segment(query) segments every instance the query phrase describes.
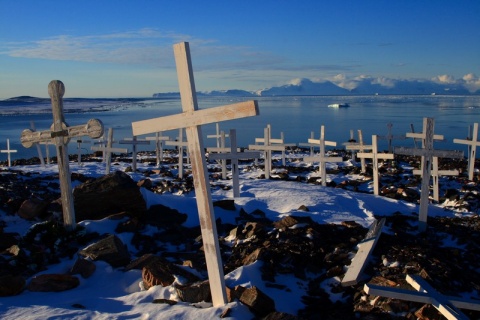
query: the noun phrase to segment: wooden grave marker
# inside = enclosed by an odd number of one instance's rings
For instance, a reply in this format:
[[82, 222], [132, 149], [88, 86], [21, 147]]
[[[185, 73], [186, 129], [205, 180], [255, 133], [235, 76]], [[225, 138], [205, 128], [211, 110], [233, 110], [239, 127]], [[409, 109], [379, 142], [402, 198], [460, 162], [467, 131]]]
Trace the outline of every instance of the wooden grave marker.
[[[35, 143], [35, 144], [40, 162], [42, 167], [45, 167], [45, 160], [44, 160], [40, 145], [38, 144], [40, 143]], [[34, 122], [32, 121], [30, 121], [31, 129], [32, 131], [36, 131]]]
[[463, 158], [463, 152], [457, 151], [450, 151], [434, 150], [433, 143], [435, 137], [440, 137], [434, 135], [434, 120], [431, 118], [424, 118], [423, 123], [423, 131], [421, 134], [413, 133], [407, 133], [407, 137], [422, 138], [422, 149], [415, 148], [399, 147], [395, 147], [395, 154], [415, 156], [421, 156], [422, 179], [420, 200], [419, 219], [419, 231], [422, 232], [426, 230], [427, 226], [427, 222], [429, 198], [429, 187], [433, 157]]
[[416, 302], [433, 305], [440, 313], [448, 319], [469, 319], [460, 309], [465, 309], [469, 310], [480, 311], [480, 304], [478, 300], [443, 295], [437, 291], [426, 281], [418, 275], [406, 275], [406, 280], [416, 291], [405, 289], [368, 284], [368, 283], [364, 285], [364, 292], [371, 295]]
[[[269, 130], [269, 139], [270, 145], [280, 146], [284, 148], [280, 150], [282, 155], [282, 165], [285, 166], [286, 164], [286, 158], [285, 149], [288, 147], [292, 147], [297, 145], [293, 143], [285, 143], [284, 134], [282, 131], [280, 134], [281, 138], [272, 138], [271, 135], [271, 126], [269, 123], [267, 126]], [[261, 144], [265, 145], [265, 137], [263, 138], [255, 138], [255, 144], [261, 143]], [[271, 157], [272, 151], [277, 151], [275, 150], [270, 150], [270, 159]]]
[[56, 146], [57, 154], [57, 159], [59, 174], [60, 186], [64, 223], [67, 228], [73, 228], [75, 224], [75, 216], [73, 204], [73, 199], [70, 170], [69, 167], [68, 144], [69, 140], [73, 137], [86, 136], [93, 138], [97, 138], [103, 135], [103, 125], [101, 121], [96, 119], [90, 119], [87, 124], [69, 127], [65, 122], [63, 110], [63, 96], [65, 92], [64, 84], [58, 80], [52, 80], [48, 86], [48, 92], [51, 99], [53, 118], [53, 123], [51, 130], [41, 131], [33, 131], [29, 129], [23, 130], [20, 141], [24, 147], [28, 148], [36, 143], [53, 140]]
[[[314, 154], [314, 149], [315, 147], [319, 147], [319, 144], [317, 143], [312, 143], [308, 142], [306, 143], [299, 143], [299, 146], [304, 147], [309, 147], [310, 151], [310, 156], [313, 156]], [[310, 137], [307, 141], [311, 139], [314, 139], [315, 134], [314, 131], [311, 131]]]
[[90, 143], [90, 141], [86, 140], [78, 139], [76, 140], [77, 146], [77, 157], [78, 165], [81, 165], [81, 153], [82, 147], [81, 149], [82, 143]]
[[182, 128], [186, 128], [188, 147], [188, 151], [191, 161], [194, 185], [203, 243], [213, 305], [218, 307], [227, 303], [226, 289], [214, 214], [203, 143], [201, 125], [223, 121], [248, 117], [258, 115], [258, 106], [256, 101], [248, 101], [235, 104], [199, 110], [197, 100], [189, 47], [188, 43], [184, 42], [174, 45], [174, 51], [178, 77], [182, 107], [183, 113], [132, 123], [133, 135], [139, 135]]
[[[230, 151], [230, 150], [231, 149], [226, 147], [226, 138], [228, 135], [223, 131], [221, 131], [219, 135], [220, 137], [220, 143], [216, 146], [218, 147], [207, 147], [207, 153], [209, 153], [209, 160], [210, 159], [220, 161], [222, 170], [222, 179], [224, 180], [226, 179], [227, 171], [227, 159], [223, 157], [217, 158], [215, 156], [211, 157], [210, 156], [215, 154], [210, 154], [211, 152], [218, 153], [226, 153]], [[217, 143], [218, 143], [218, 139], [217, 138]]]
[[336, 142], [330, 141], [325, 141], [325, 129], [323, 124], [320, 130], [320, 139], [308, 139], [308, 143], [318, 146], [320, 150], [318, 155], [303, 158], [305, 162], [319, 162], [319, 169], [322, 181], [322, 186], [326, 186], [326, 162], [343, 162], [343, 157], [329, 157], [325, 155], [325, 146], [336, 146]]
[[380, 236], [384, 225], [386, 220], [384, 217], [380, 220], [376, 220], [370, 227], [365, 237], [358, 245], [358, 249], [348, 268], [346, 273], [341, 282], [342, 286], [349, 286], [357, 284], [366, 265], [368, 261], [370, 255], [373, 251]]
[[407, 136], [403, 135], [393, 135], [392, 132], [393, 123], [388, 123], [387, 125], [388, 131], [387, 135], [383, 136], [378, 136], [377, 138], [380, 140], [387, 140], [388, 142], [388, 152], [391, 153], [393, 152], [392, 143], [393, 140], [405, 140]]
[[265, 178], [269, 180], [272, 167], [272, 151], [285, 151], [285, 147], [282, 145], [274, 144], [270, 143], [271, 129], [269, 125], [264, 129], [264, 138], [259, 138], [255, 139], [256, 143], [260, 141], [256, 139], [262, 139], [263, 144], [248, 145], [248, 150], [256, 150], [264, 152], [264, 164]]
[[174, 146], [177, 148], [178, 152], [178, 175], [180, 179], [183, 179], [184, 170], [183, 169], [183, 164], [184, 160], [183, 157], [184, 151], [186, 148], [187, 156], [188, 159], [188, 148], [189, 144], [188, 141], [184, 140], [183, 132], [184, 128], [179, 128], [179, 135], [176, 140], [172, 141], [166, 141], [165, 144], [169, 146]]
[[[372, 145], [366, 145], [364, 144], [362, 130], [358, 130], [358, 132], [359, 142], [348, 142], [343, 144], [346, 148], [348, 150], [363, 152], [367, 151], [368, 150], [372, 150]], [[366, 172], [366, 163], [365, 158], [360, 158], [361, 160], [361, 172], [364, 173]], [[355, 159], [356, 156], [354, 152], [351, 158]]]
[[[221, 142], [221, 133], [218, 121], [216, 124], [216, 134], [211, 135], [207, 135], [207, 138], [215, 138], [216, 140], [216, 147], [219, 148], [220, 148]], [[230, 136], [227, 134], [225, 134], [225, 138]]]
[[394, 160], [394, 154], [390, 153], [378, 153], [377, 136], [372, 134], [372, 153], [364, 153], [362, 152], [357, 154], [357, 158], [358, 157], [363, 159], [368, 158], [372, 159], [373, 175], [374, 191], [374, 195], [379, 195], [379, 178], [378, 161], [379, 159], [388, 160]]
[[[93, 142], [94, 146], [92, 147], [91, 148], [92, 151], [101, 151], [102, 153], [102, 162], [105, 163], [106, 161], [106, 154], [104, 150], [106, 148], [108, 141], [108, 139], [103, 136], [99, 138], [98, 141]], [[95, 145], [98, 145], [98, 147], [95, 147]]]
[[459, 144], [465, 144], [469, 146], [468, 168], [468, 179], [472, 182], [474, 174], [474, 169], [476, 154], [476, 148], [480, 146], [480, 142], [478, 139], [478, 123], [474, 123], [471, 138], [470, 138], [466, 140], [460, 139], [454, 139], [453, 142]]
[[102, 145], [98, 147], [94, 146], [91, 147], [91, 150], [96, 151], [102, 151], [103, 153], [103, 157], [105, 160], [106, 165], [105, 168], [105, 174], [109, 174], [111, 169], [111, 154], [115, 152], [123, 153], [127, 153], [129, 151], [125, 148], [116, 148], [112, 147], [113, 141], [114, 141], [113, 136], [113, 128], [109, 128], [108, 133], [107, 141], [106, 145]]
[[3, 150], [0, 150], [1, 153], [7, 153], [8, 165], [8, 167], [11, 167], [11, 153], [17, 153], [17, 150], [10, 149], [10, 142], [8, 138], [7, 141], [7, 149]]
[[126, 138], [119, 141], [119, 144], [131, 144], [132, 146], [132, 170], [135, 172], [137, 169], [137, 145], [149, 145], [150, 141], [142, 139], [138, 140], [136, 135], [131, 138]]
[[240, 197], [239, 174], [238, 163], [240, 159], [252, 159], [260, 157], [260, 152], [250, 151], [242, 152], [238, 152], [236, 137], [236, 130], [231, 129], [229, 134], [230, 140], [230, 152], [224, 152], [220, 153], [210, 154], [209, 158], [213, 160], [221, 159], [226, 160], [231, 159], [231, 164], [233, 191], [233, 197], [235, 198]]
[[155, 143], [156, 157], [156, 166], [159, 168], [163, 159], [163, 148], [164, 142], [169, 140], [171, 138], [168, 136], [164, 136], [163, 137], [162, 132], [156, 132], [154, 137], [148, 135], [145, 139], [149, 141], [154, 141]]
[[[432, 160], [431, 177], [433, 181], [433, 199], [438, 202], [439, 200], [439, 177], [442, 176], [458, 176], [459, 172], [458, 170], [439, 170], [438, 161], [438, 157], [433, 157]], [[423, 170], [413, 170], [413, 174], [422, 176], [423, 172]]]

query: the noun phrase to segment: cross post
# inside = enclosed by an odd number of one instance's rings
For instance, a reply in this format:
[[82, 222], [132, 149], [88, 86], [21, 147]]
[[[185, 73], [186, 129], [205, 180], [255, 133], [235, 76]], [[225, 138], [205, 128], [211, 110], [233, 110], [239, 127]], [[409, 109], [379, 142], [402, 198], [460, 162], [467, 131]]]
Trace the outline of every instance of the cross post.
[[81, 147], [82, 143], [90, 143], [90, 141], [79, 139], [77, 141], [76, 139], [77, 145], [77, 157], [78, 165], [81, 165]]
[[260, 156], [260, 152], [238, 152], [237, 145], [236, 134], [236, 130], [231, 129], [229, 134], [230, 140], [230, 152], [226, 152], [220, 153], [210, 154], [209, 158], [213, 160], [219, 159], [224, 160], [230, 159], [231, 161], [232, 180], [233, 186], [233, 197], [235, 198], [240, 197], [239, 178], [239, 173], [238, 164], [240, 159], [252, 159], [256, 158]]
[[1, 153], [7, 153], [8, 165], [8, 167], [11, 167], [11, 153], [16, 153], [17, 151], [18, 150], [14, 150], [10, 149], [10, 142], [8, 138], [7, 141], [7, 149], [5, 150], [0, 150]]
[[468, 170], [468, 179], [472, 182], [474, 174], [474, 169], [476, 154], [476, 148], [480, 146], [480, 142], [478, 139], [478, 123], [474, 123], [473, 128], [471, 139], [466, 140], [458, 139], [454, 139], [453, 142], [459, 144], [465, 144], [469, 146]]
[[336, 146], [336, 142], [330, 141], [325, 141], [325, 129], [323, 124], [320, 130], [320, 139], [308, 139], [308, 143], [310, 144], [319, 146], [320, 150], [319, 154], [316, 156], [305, 157], [304, 160], [306, 162], [319, 162], [319, 169], [321, 176], [322, 182], [322, 186], [326, 186], [326, 162], [343, 162], [343, 157], [327, 157], [325, 154], [325, 146]]
[[184, 141], [183, 134], [183, 128], [179, 128], [179, 135], [177, 140], [175, 141], [166, 141], [166, 143], [165, 144], [169, 146], [173, 146], [177, 147], [178, 151], [178, 177], [183, 180], [183, 159], [184, 147], [186, 150], [188, 155], [188, 145], [189, 145], [187, 141]]
[[392, 140], [405, 140], [407, 136], [403, 135], [393, 135], [392, 132], [393, 123], [388, 123], [387, 125], [388, 131], [387, 135], [383, 136], [378, 136], [378, 139], [381, 140], [387, 140], [388, 142], [388, 152], [391, 153], [393, 152], [392, 145]]
[[131, 144], [132, 146], [132, 170], [135, 172], [137, 168], [137, 145], [149, 145], [151, 141], [145, 140], [138, 140], [136, 135], [131, 138], [126, 138], [119, 141], [119, 144]]
[[203, 143], [201, 125], [258, 115], [258, 106], [256, 101], [250, 101], [229, 105], [199, 110], [197, 100], [189, 47], [187, 41], [174, 45], [174, 51], [183, 113], [132, 123], [133, 134], [138, 135], [167, 130], [186, 128], [189, 155], [190, 155], [197, 206], [200, 219], [200, 224], [213, 305], [218, 306], [225, 305], [227, 300], [223, 269], [211, 195]]
[[431, 175], [433, 157], [463, 158], [463, 152], [457, 151], [450, 151], [434, 150], [433, 145], [434, 139], [438, 138], [439, 136], [434, 135], [434, 119], [430, 118], [424, 118], [423, 123], [423, 134], [407, 133], [407, 137], [419, 138], [422, 139], [422, 149], [402, 147], [395, 148], [395, 154], [409, 155], [414, 156], [421, 156], [422, 158], [421, 168], [422, 172], [422, 177], [419, 214], [419, 231], [422, 232], [426, 230], [427, 226], [428, 207], [429, 199], [429, 186]]
[[[42, 154], [41, 148], [39, 144], [40, 143], [36, 143], [35, 145], [37, 149], [38, 156], [40, 160], [40, 162], [42, 167], [45, 167], [45, 161]], [[33, 131], [35, 131], [35, 125], [33, 121], [30, 121], [31, 129]]]
[[[363, 138], [362, 130], [358, 130], [358, 132], [359, 142], [357, 143], [352, 142], [344, 143], [344, 146], [345, 144], [347, 150], [357, 151], [364, 152], [368, 150], [372, 150], [372, 145], [364, 145]], [[366, 165], [365, 158], [361, 158], [361, 172], [364, 173], [366, 172]], [[353, 159], [355, 159], [355, 154], [353, 154]]]
[[51, 99], [53, 118], [53, 124], [50, 130], [35, 132], [29, 129], [23, 130], [20, 141], [24, 147], [29, 148], [34, 144], [44, 141], [54, 141], [57, 152], [57, 161], [59, 173], [60, 186], [64, 223], [67, 228], [72, 228], [75, 224], [75, 216], [73, 204], [73, 198], [70, 171], [69, 167], [68, 144], [71, 137], [84, 136], [88, 135], [92, 138], [99, 138], [103, 133], [103, 125], [101, 121], [96, 119], [90, 119], [86, 125], [82, 125], [69, 127], [65, 122], [63, 111], [63, 96], [65, 92], [64, 84], [58, 80], [52, 80], [48, 86], [48, 92]]
[[103, 145], [99, 147], [92, 146], [90, 150], [97, 151], [101, 151], [103, 152], [103, 156], [106, 162], [106, 167], [105, 174], [109, 174], [110, 173], [111, 165], [111, 155], [113, 152], [126, 153], [129, 151], [125, 148], [116, 148], [112, 147], [113, 141], [114, 141], [113, 136], [113, 128], [109, 128], [108, 132], [108, 136], [106, 145]]
[[[221, 134], [219, 126], [219, 123], [216, 123], [216, 134], [212, 135], [207, 135], [207, 138], [215, 138], [216, 140], [216, 147], [219, 148], [220, 148], [221, 140]], [[225, 137], [229, 137], [228, 134], [225, 134]]]
[[372, 135], [372, 152], [370, 153], [359, 153], [356, 155], [360, 158], [364, 158], [362, 159], [368, 158], [372, 159], [373, 175], [374, 191], [374, 195], [379, 195], [379, 180], [378, 159], [390, 160], [394, 159], [394, 154], [390, 153], [378, 153], [377, 137], [376, 135]]
[[163, 160], [163, 147], [164, 141], [168, 141], [170, 138], [167, 136], [162, 136], [162, 132], [156, 132], [154, 137], [146, 137], [145, 139], [148, 141], [155, 141], [156, 157], [156, 164], [158, 168], [160, 167], [161, 163]]
[[[207, 152], [208, 152], [210, 156], [210, 152], [221, 153], [225, 153], [231, 151], [229, 150], [231, 149], [226, 147], [226, 138], [228, 135], [222, 130], [219, 135], [220, 139], [219, 138], [220, 142], [218, 146], [218, 138], [217, 141], [217, 147], [213, 147], [207, 148]], [[221, 163], [222, 173], [222, 179], [226, 180], [226, 174], [227, 176], [226, 169], [226, 158], [219, 158], [218, 161], [219, 159]], [[213, 158], [209, 156], [210, 159], [215, 159], [215, 155]]]
[[255, 141], [258, 142], [263, 142], [263, 145], [259, 145], [257, 144], [253, 145], [249, 145], [248, 150], [259, 150], [264, 152], [264, 164], [265, 178], [269, 180], [272, 167], [272, 151], [284, 151], [285, 149], [284, 145], [273, 144], [271, 141], [271, 128], [269, 124], [264, 130], [264, 138], [256, 138]]

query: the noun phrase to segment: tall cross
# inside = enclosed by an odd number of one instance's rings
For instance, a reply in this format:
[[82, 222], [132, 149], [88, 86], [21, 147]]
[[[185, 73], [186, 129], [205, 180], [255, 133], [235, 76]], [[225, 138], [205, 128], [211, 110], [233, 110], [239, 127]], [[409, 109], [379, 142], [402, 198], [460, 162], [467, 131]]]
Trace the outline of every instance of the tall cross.
[[356, 155], [360, 158], [368, 158], [372, 159], [373, 174], [374, 192], [375, 195], [379, 195], [379, 181], [378, 160], [381, 159], [385, 159], [383, 160], [391, 159], [389, 160], [394, 159], [394, 154], [390, 153], [378, 153], [377, 137], [376, 135], [372, 135], [372, 152], [370, 153], [359, 153]]
[[388, 152], [391, 153], [392, 153], [393, 149], [392, 148], [392, 140], [405, 140], [405, 135], [393, 135], [392, 132], [393, 123], [388, 123], [387, 126], [388, 130], [388, 134], [385, 136], [378, 136], [377, 138], [380, 140], [387, 140], [388, 142]]
[[82, 148], [81, 147], [82, 143], [90, 143], [90, 141], [79, 139], [77, 141], [76, 139], [77, 145], [77, 157], [78, 165], [81, 165], [81, 152]]
[[166, 141], [166, 143], [165, 144], [169, 146], [173, 146], [177, 147], [178, 151], [178, 177], [183, 180], [183, 158], [184, 148], [187, 149], [186, 151], [188, 152], [188, 145], [189, 145], [188, 141], [184, 141], [183, 134], [183, 128], [179, 128], [179, 136], [178, 136], [176, 141]]
[[238, 152], [237, 145], [236, 134], [236, 130], [231, 129], [229, 134], [230, 140], [230, 152], [226, 152], [220, 153], [210, 154], [209, 158], [213, 160], [221, 159], [224, 160], [230, 159], [231, 161], [232, 180], [233, 186], [233, 197], [235, 198], [240, 197], [239, 177], [239, 173], [238, 164], [240, 159], [252, 159], [256, 158], [260, 156], [259, 152]]
[[164, 141], [168, 141], [170, 139], [168, 136], [164, 136], [163, 137], [162, 132], [156, 132], [154, 137], [151, 136], [149, 137], [144, 138], [149, 141], [155, 141], [156, 159], [156, 166], [159, 168], [163, 159], [163, 147]]
[[5, 150], [0, 150], [1, 153], [7, 153], [8, 163], [8, 167], [11, 167], [11, 153], [16, 153], [17, 151], [18, 150], [14, 150], [10, 149], [10, 142], [8, 138], [7, 141], [7, 149]]
[[102, 151], [103, 153], [103, 158], [105, 159], [106, 165], [105, 174], [109, 174], [110, 173], [111, 165], [111, 154], [114, 152], [126, 153], [129, 151], [125, 148], [116, 148], [112, 147], [113, 141], [113, 128], [109, 128], [108, 132], [108, 136], [106, 145], [104, 145], [97, 147], [93, 146], [92, 145], [91, 150], [96, 151]]
[[174, 49], [183, 113], [132, 123], [133, 135], [139, 135], [181, 128], [186, 128], [189, 154], [191, 161], [194, 185], [202, 235], [213, 305], [219, 306], [227, 304], [226, 289], [214, 214], [203, 143], [201, 125], [258, 115], [258, 106], [256, 101], [250, 101], [229, 105], [199, 110], [197, 100], [189, 47], [187, 42], [174, 44]]
[[132, 146], [132, 170], [135, 172], [137, 168], [137, 145], [149, 145], [151, 141], [145, 140], [139, 140], [138, 141], [137, 136], [133, 136], [133, 138], [126, 138], [119, 141], [119, 144], [131, 144]]
[[325, 129], [322, 124], [320, 131], [320, 139], [308, 139], [308, 143], [319, 146], [320, 150], [319, 155], [315, 156], [305, 157], [304, 160], [306, 162], [319, 162], [319, 166], [322, 182], [322, 186], [326, 186], [326, 162], [342, 162], [344, 158], [340, 157], [327, 157], [325, 154], [325, 146], [336, 146], [336, 142], [330, 141], [325, 141]]
[[92, 138], [97, 138], [103, 135], [103, 125], [101, 121], [96, 119], [90, 119], [86, 125], [81, 125], [69, 127], [65, 122], [63, 111], [63, 96], [65, 92], [64, 84], [58, 80], [52, 80], [48, 86], [48, 92], [51, 99], [53, 118], [52, 130], [40, 131], [33, 131], [29, 129], [23, 130], [20, 140], [23, 146], [28, 148], [36, 143], [53, 140], [56, 146], [57, 154], [57, 161], [59, 173], [60, 186], [64, 223], [67, 228], [72, 228], [75, 224], [75, 218], [71, 180], [69, 165], [69, 159], [67, 146], [71, 137], [88, 136]]
[[434, 150], [433, 143], [436, 136], [434, 134], [434, 119], [430, 118], [424, 118], [423, 123], [423, 133], [418, 135], [413, 133], [407, 133], [407, 137], [422, 138], [422, 149], [415, 148], [399, 147], [395, 148], [395, 154], [409, 155], [414, 156], [422, 156], [422, 161], [421, 165], [422, 171], [422, 179], [420, 200], [419, 219], [419, 231], [422, 232], [426, 230], [427, 226], [428, 207], [429, 199], [429, 187], [433, 157], [463, 158], [463, 152], [457, 151], [450, 151]]
[[255, 139], [256, 142], [259, 142], [260, 139], [263, 143], [263, 145], [259, 145], [257, 144], [253, 145], [249, 145], [248, 150], [256, 150], [263, 151], [264, 155], [264, 164], [265, 178], [269, 180], [272, 167], [272, 151], [284, 151], [285, 147], [282, 145], [278, 145], [272, 144], [270, 140], [271, 134], [271, 129], [269, 124], [264, 130], [264, 138], [259, 138]]
[[480, 147], [480, 142], [478, 139], [478, 123], [474, 123], [473, 128], [471, 139], [464, 140], [460, 139], [454, 139], [453, 142], [459, 144], [465, 144], [469, 146], [468, 170], [468, 178], [470, 181], [473, 180], [474, 173], [474, 169], [476, 154], [476, 149], [479, 145]]
[[[358, 132], [359, 142], [357, 143], [352, 142], [346, 143], [343, 144], [345, 145], [347, 150], [357, 151], [364, 152], [368, 150], [372, 150], [372, 145], [364, 145], [363, 138], [362, 130], [358, 130]], [[365, 158], [361, 158], [361, 172], [364, 173], [366, 172], [366, 165]], [[353, 158], [355, 158], [355, 155], [353, 155]]]

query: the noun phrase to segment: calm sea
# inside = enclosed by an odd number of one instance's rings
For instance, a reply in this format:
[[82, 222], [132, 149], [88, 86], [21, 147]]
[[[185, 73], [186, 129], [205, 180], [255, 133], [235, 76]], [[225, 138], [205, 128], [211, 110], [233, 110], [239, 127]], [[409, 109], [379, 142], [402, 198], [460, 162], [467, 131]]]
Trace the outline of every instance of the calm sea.
[[[231, 129], [237, 129], [238, 146], [253, 144], [256, 137], [263, 137], [263, 128], [270, 123], [272, 130], [272, 138], [279, 138], [283, 131], [286, 143], [306, 143], [312, 131], [318, 139], [321, 125], [325, 125], [325, 140], [336, 141], [338, 146], [350, 139], [350, 131], [354, 130], [356, 139], [358, 129], [362, 130], [365, 143], [370, 143], [372, 134], [387, 135], [388, 131], [387, 124], [392, 123], [392, 135], [404, 135], [411, 130], [412, 123], [416, 132], [422, 131], [423, 117], [432, 117], [435, 121], [435, 133], [444, 135], [446, 141], [434, 143], [436, 149], [467, 151], [466, 146], [452, 143], [454, 138], [467, 138], [469, 127], [475, 122], [480, 122], [480, 96], [331, 96], [263, 97], [257, 98], [260, 112], [259, 116], [220, 123], [220, 129], [227, 132]], [[64, 103], [66, 122], [70, 125], [77, 125], [85, 123], [92, 118], [100, 119], [107, 128], [113, 127], [115, 140], [132, 136], [131, 122], [174, 114], [181, 112], [181, 104], [179, 99], [66, 99]], [[7, 102], [0, 100], [0, 149], [6, 149], [6, 140], [10, 138], [10, 148], [19, 151], [11, 155], [13, 159], [37, 156], [36, 148], [25, 149], [20, 143], [20, 136], [23, 129], [30, 128], [32, 121], [37, 130], [47, 130], [52, 123], [51, 107], [48, 100]], [[248, 100], [252, 98], [222, 97], [200, 97], [199, 108], [206, 108]], [[216, 146], [215, 139], [207, 139], [206, 135], [215, 133], [215, 124], [202, 126], [205, 146]], [[413, 146], [413, 139], [395, 140], [394, 145]], [[350, 107], [337, 109], [326, 107], [333, 103], [348, 103]], [[77, 144], [72, 141], [69, 147], [70, 153], [77, 153]], [[178, 136], [178, 130], [163, 133], [174, 139]], [[84, 144], [82, 153], [91, 153], [90, 148], [92, 144]], [[379, 150], [387, 149], [387, 141], [379, 141]], [[154, 147], [142, 146], [141, 150], [154, 150]], [[4, 152], [0, 157], [0, 161], [5, 161], [7, 157]], [[51, 155], [55, 154], [53, 145], [50, 150]], [[45, 156], [44, 145], [41, 147]]]

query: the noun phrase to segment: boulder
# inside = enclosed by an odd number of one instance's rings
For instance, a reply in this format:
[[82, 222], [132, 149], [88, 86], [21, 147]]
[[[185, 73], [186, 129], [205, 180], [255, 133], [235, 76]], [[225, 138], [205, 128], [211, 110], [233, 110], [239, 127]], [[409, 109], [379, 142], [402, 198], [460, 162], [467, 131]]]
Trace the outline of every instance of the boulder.
[[240, 302], [246, 305], [256, 316], [263, 317], [275, 311], [275, 304], [273, 300], [259, 289], [254, 286], [250, 288], [246, 288], [239, 297]]
[[130, 261], [130, 255], [126, 247], [123, 243], [118, 237], [114, 235], [109, 236], [79, 251], [79, 255], [84, 257], [89, 258], [94, 261], [100, 260], [109, 263], [113, 267], [119, 267], [127, 265]]
[[175, 277], [180, 278], [185, 284], [192, 283], [199, 281], [199, 278], [193, 274], [187, 271], [183, 268], [172, 263], [164, 259], [159, 257], [155, 257], [148, 264], [143, 267], [142, 272], [142, 277], [144, 286], [147, 290], [151, 287], [156, 285], [167, 286], [171, 285], [175, 281]]
[[151, 206], [142, 217], [145, 224], [149, 224], [155, 226], [159, 228], [165, 228], [183, 224], [188, 218], [187, 214], [181, 213], [178, 211], [165, 206], [160, 204], [156, 204]]
[[116, 172], [106, 175], [94, 181], [84, 183], [74, 188], [73, 192], [74, 198], [74, 204], [77, 221], [90, 220], [97, 220], [102, 219], [110, 215], [122, 212], [143, 213], [146, 209], [146, 203], [135, 181], [127, 174], [117, 170]]
[[17, 215], [24, 219], [29, 220], [31, 220], [42, 215], [46, 213], [46, 209], [49, 203], [40, 199], [36, 198], [32, 198], [24, 201], [21, 205], [17, 213]]
[[12, 296], [17, 295], [22, 292], [25, 286], [26, 282], [24, 278], [20, 276], [5, 275], [0, 277], [0, 297]]
[[212, 302], [211, 295], [210, 286], [208, 280], [190, 285], [182, 286], [177, 285], [175, 288], [178, 295], [181, 300], [185, 302], [194, 303], [202, 302], [203, 301], [208, 302]]
[[29, 291], [38, 292], [59, 292], [69, 290], [74, 288], [78, 286], [80, 282], [78, 278], [74, 276], [63, 274], [44, 274], [33, 277], [27, 288]]
[[91, 261], [78, 257], [70, 271], [70, 274], [80, 274], [83, 278], [87, 278], [91, 276], [95, 271], [96, 269], [96, 265]]

